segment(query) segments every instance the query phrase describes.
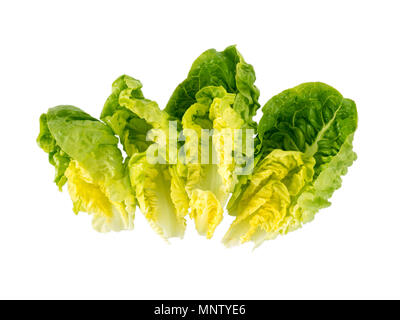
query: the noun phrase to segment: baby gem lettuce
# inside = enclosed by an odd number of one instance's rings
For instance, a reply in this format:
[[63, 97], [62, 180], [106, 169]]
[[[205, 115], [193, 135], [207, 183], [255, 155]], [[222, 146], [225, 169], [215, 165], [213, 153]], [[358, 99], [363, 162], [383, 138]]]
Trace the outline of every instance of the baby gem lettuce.
[[37, 141], [39, 145], [49, 156], [50, 163], [54, 165], [56, 169], [55, 182], [60, 189], [68, 182], [68, 189], [73, 205], [73, 211], [77, 214], [81, 211], [93, 215], [93, 229], [102, 232], [132, 229], [136, 203], [129, 181], [129, 177], [127, 169], [123, 162], [122, 154], [118, 147], [118, 140], [108, 126], [75, 107], [71, 106], [59, 106], [51, 109], [40, 117], [40, 133]]
[[237, 217], [224, 239], [224, 243], [228, 246], [251, 241], [258, 245], [264, 241], [297, 229], [307, 222], [311, 221], [319, 210], [330, 205], [329, 199], [335, 190], [341, 187], [341, 176], [347, 173], [347, 169], [356, 158], [352, 145], [354, 133], [357, 127], [357, 112], [355, 104], [352, 100], [343, 98], [339, 92], [324, 83], [306, 83], [285, 91], [271, 99], [263, 108], [263, 116], [258, 126], [259, 154], [256, 158], [260, 159], [254, 171], [242, 185], [237, 185], [238, 190], [228, 206], [229, 213]]
[[94, 229], [101, 232], [132, 230], [136, 204], [157, 234], [166, 240], [173, 237], [183, 238], [187, 223], [192, 220], [199, 234], [211, 238], [224, 217], [224, 207], [234, 219], [222, 242], [229, 247], [252, 241], [256, 247], [266, 241], [295, 230], [312, 221], [319, 210], [329, 206], [331, 196], [342, 185], [342, 177], [357, 158], [353, 148], [353, 139], [357, 126], [357, 110], [354, 101], [345, 98], [334, 88], [319, 82], [301, 84], [272, 97], [262, 109], [262, 117], [258, 124], [253, 119], [261, 105], [258, 101], [260, 93], [254, 83], [256, 79], [254, 68], [246, 62], [235, 46], [231, 46], [220, 52], [210, 48], [195, 60], [186, 78], [176, 87], [164, 110], [155, 101], [145, 98], [140, 81], [124, 74], [113, 82], [111, 93], [105, 103], [99, 120], [73, 106], [63, 105], [52, 108], [40, 117], [40, 132], [36, 142], [48, 155], [49, 162], [55, 167], [55, 183], [60, 190], [67, 184], [75, 213], [86, 212], [92, 216]]

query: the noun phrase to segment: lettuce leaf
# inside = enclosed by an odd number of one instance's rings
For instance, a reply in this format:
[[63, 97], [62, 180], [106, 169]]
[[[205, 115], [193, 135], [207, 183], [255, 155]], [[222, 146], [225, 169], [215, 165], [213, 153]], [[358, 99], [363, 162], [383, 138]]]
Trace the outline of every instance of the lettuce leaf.
[[[157, 103], [144, 97], [141, 90], [142, 86], [140, 81], [125, 75], [114, 81], [112, 94], [106, 101], [101, 118], [108, 123], [120, 140], [128, 156], [128, 166], [131, 183], [141, 211], [157, 234], [166, 239], [173, 237], [178, 237], [182, 238], [186, 227], [185, 217], [188, 213], [188, 199], [182, 181], [176, 171], [176, 164], [168, 164], [169, 156], [168, 152], [169, 140], [169, 115], [160, 109]], [[145, 155], [154, 147], [158, 151], [157, 155], [164, 163], [151, 163]], [[161, 132], [160, 136], [155, 135], [154, 141], [147, 141], [149, 130], [157, 130]], [[130, 119], [123, 122], [119, 119]]]
[[117, 145], [118, 140], [107, 126], [76, 107], [70, 106], [59, 106], [49, 110], [47, 114], [43, 114], [40, 119], [41, 129], [38, 139], [38, 144], [45, 152], [49, 153], [50, 161], [56, 168], [56, 184], [61, 188], [64, 183], [68, 181], [68, 188], [74, 207], [75, 214], [81, 211], [93, 215], [92, 223], [95, 230], [103, 232], [132, 229], [135, 209], [135, 199], [131, 189], [127, 170], [123, 163], [122, 155]]
[[237, 217], [224, 239], [225, 245], [230, 246], [249, 241], [253, 241], [258, 246], [264, 241], [297, 229], [307, 222], [311, 221], [319, 210], [330, 205], [329, 198], [341, 185], [341, 178], [356, 159], [352, 144], [354, 133], [357, 127], [357, 112], [355, 104], [352, 100], [344, 99], [338, 91], [323, 83], [306, 83], [288, 90], [272, 98], [263, 108], [264, 115], [259, 124], [258, 131], [258, 154], [256, 158], [256, 167], [252, 175], [244, 178], [241, 184], [237, 184], [235, 192], [228, 206], [229, 213]]
[[215, 87], [222, 86], [227, 92], [236, 94], [236, 96], [233, 108], [241, 117], [249, 127], [256, 127], [256, 123], [252, 119], [256, 112], [260, 106], [258, 102], [259, 94], [259, 90], [254, 84], [256, 78], [253, 67], [245, 62], [242, 56], [238, 51], [235, 46], [230, 46], [220, 53], [214, 49], [207, 50], [196, 59], [193, 64], [186, 79], [175, 89], [165, 109], [165, 111], [176, 119], [181, 119], [188, 108], [196, 102], [196, 95], [203, 87], [213, 86]]
[[[190, 200], [191, 218], [195, 220], [197, 230], [201, 234], [211, 238], [218, 224], [222, 221], [223, 209], [228, 198], [238, 180], [234, 155], [236, 144], [235, 133], [245, 127], [245, 122], [233, 108], [236, 95], [228, 93], [223, 87], [211, 87], [203, 87], [196, 95], [197, 102], [188, 108], [182, 118], [183, 133], [185, 137], [184, 149], [185, 153], [185, 163], [179, 166], [181, 175], [185, 182], [185, 187]], [[211, 130], [208, 136], [204, 136], [204, 130]], [[205, 151], [209, 153], [204, 155]]]
[[312, 180], [314, 172], [313, 169], [315, 162], [313, 158], [308, 158], [302, 152], [274, 150], [259, 163], [252, 175], [249, 184], [243, 193], [237, 209], [238, 213], [223, 241], [228, 247], [249, 241], [254, 241], [257, 246], [264, 240], [274, 238], [280, 233], [286, 233], [294, 223], [301, 223], [301, 215], [297, 210], [293, 210], [295, 206], [296, 199], [304, 189]]
[[[223, 214], [223, 208], [238, 179], [235, 172], [236, 165], [231, 155], [227, 160], [223, 151], [230, 148], [235, 152], [233, 142], [233, 130], [240, 128], [255, 128], [256, 124], [252, 119], [260, 105], [258, 104], [259, 90], [254, 84], [256, 78], [253, 67], [245, 62], [235, 46], [230, 46], [220, 53], [213, 49], [208, 50], [198, 57], [193, 64], [186, 79], [176, 88], [164, 110], [174, 119], [178, 120], [182, 125], [183, 129], [190, 129], [197, 133], [197, 137], [189, 133], [184, 133], [185, 139], [184, 149], [186, 160], [184, 164], [178, 162], [178, 171], [185, 182], [187, 192], [190, 200], [191, 218], [195, 221], [198, 232], [211, 238], [217, 225], [221, 222]], [[209, 154], [217, 153], [219, 158], [218, 165], [210, 163], [205, 165], [200, 163], [200, 145], [201, 129], [214, 129], [211, 144], [209, 140]]]
[[269, 100], [263, 108], [263, 116], [259, 122], [258, 131], [263, 156], [276, 149], [301, 151], [316, 159], [316, 177], [325, 165], [338, 153], [342, 145], [350, 134], [354, 133], [357, 127], [357, 112], [355, 103], [351, 99], [346, 99], [336, 90], [330, 86], [319, 82], [305, 83], [291, 89], [286, 90]]

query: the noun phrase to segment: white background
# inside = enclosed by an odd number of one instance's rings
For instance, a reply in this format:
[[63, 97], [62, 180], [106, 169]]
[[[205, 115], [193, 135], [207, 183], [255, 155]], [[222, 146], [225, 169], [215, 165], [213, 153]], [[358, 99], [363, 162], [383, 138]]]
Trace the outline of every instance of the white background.
[[[400, 102], [399, 1], [143, 1], [71, 1], [3, 1], [0, 5], [1, 175], [0, 240], [0, 298], [148, 298], [171, 299], [194, 298], [255, 298], [400, 298], [399, 132]], [[271, 96], [306, 81], [323, 81], [337, 88], [343, 95], [356, 101], [359, 114], [359, 126], [354, 143], [359, 158], [344, 178], [343, 186], [332, 198], [333, 205], [319, 214], [314, 221], [298, 231], [265, 244], [253, 253], [251, 245], [226, 250], [220, 242], [232, 219], [227, 216], [211, 241], [198, 237], [190, 222], [185, 240], [167, 245], [154, 234], [139, 211], [136, 216], [135, 231], [100, 235], [92, 230], [89, 217], [83, 213], [75, 216], [66, 190], [60, 194], [52, 182], [54, 171], [35, 142], [39, 130], [38, 118], [47, 108], [60, 104], [73, 104], [98, 117], [115, 78], [122, 74], [128, 74], [143, 81], [145, 95], [163, 107], [177, 84], [184, 79], [194, 59], [207, 48], [222, 50], [230, 44], [236, 44], [246, 60], [255, 67], [262, 106]]]

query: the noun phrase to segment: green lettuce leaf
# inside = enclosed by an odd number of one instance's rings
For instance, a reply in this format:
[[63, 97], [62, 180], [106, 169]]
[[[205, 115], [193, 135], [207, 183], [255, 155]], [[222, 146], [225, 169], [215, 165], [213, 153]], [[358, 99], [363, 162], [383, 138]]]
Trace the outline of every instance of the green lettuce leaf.
[[[122, 155], [117, 145], [118, 141], [109, 127], [74, 106], [59, 106], [48, 110], [47, 114], [41, 115], [41, 131], [38, 138], [39, 145], [45, 152], [49, 153], [50, 161], [56, 168], [56, 183], [61, 188], [63, 183], [68, 182], [68, 188], [74, 207], [74, 213], [87, 212], [93, 216], [93, 227], [99, 232], [118, 231], [133, 228], [133, 223], [135, 208], [135, 199], [130, 185], [128, 173], [123, 163]], [[63, 162], [54, 160], [62, 158]]]
[[[128, 165], [131, 183], [141, 211], [155, 231], [161, 236], [166, 239], [173, 237], [183, 237], [186, 224], [184, 217], [188, 212], [188, 199], [181, 179], [176, 172], [176, 165], [167, 163], [170, 159], [168, 151], [170, 146], [169, 115], [160, 109], [156, 102], [145, 98], [141, 90], [142, 86], [140, 81], [126, 75], [117, 79], [113, 85], [113, 90], [104, 107], [101, 118], [108, 124], [119, 138], [128, 156]], [[159, 162], [154, 163], [147, 159], [147, 152], [154, 150]], [[157, 133], [149, 135], [149, 129]], [[123, 122], [119, 119], [130, 119]], [[174, 144], [176, 153], [177, 145]], [[154, 138], [152, 142], [149, 138]]]
[[233, 108], [250, 127], [257, 127], [252, 119], [260, 105], [258, 104], [259, 90], [254, 84], [256, 78], [253, 67], [245, 62], [243, 58], [234, 45], [230, 46], [220, 53], [214, 49], [207, 50], [196, 59], [192, 66], [186, 79], [180, 83], [173, 93], [165, 109], [165, 111], [176, 119], [181, 119], [188, 108], [196, 102], [196, 95], [202, 88], [210, 86], [222, 86], [227, 92], [236, 94], [236, 96]]
[[323, 83], [305, 83], [291, 89], [286, 90], [269, 100], [263, 108], [264, 114], [259, 123], [258, 130], [261, 150], [264, 155], [276, 149], [301, 151], [316, 159], [315, 175], [318, 175], [325, 164], [329, 163], [338, 152], [342, 145], [350, 134], [354, 133], [357, 127], [357, 112], [355, 103], [351, 99], [346, 99], [336, 90], [330, 86]]
[[[245, 121], [233, 107], [237, 95], [226, 92], [225, 88], [221, 87], [203, 87], [196, 95], [197, 102], [187, 109], [181, 121], [185, 138], [184, 148], [185, 156], [185, 162], [178, 165], [180, 173], [185, 183], [185, 187], [190, 200], [191, 218], [195, 221], [198, 232], [211, 238], [218, 224], [222, 221], [223, 209], [228, 198], [238, 180], [236, 159], [233, 153], [241, 151], [238, 147], [236, 135], [245, 127]], [[207, 134], [204, 139], [204, 130], [211, 130]]]
[[313, 168], [315, 162], [313, 158], [308, 158], [302, 152], [274, 150], [258, 164], [251, 177], [250, 182], [241, 196], [241, 200], [237, 208], [238, 213], [223, 241], [228, 247], [249, 241], [254, 241], [257, 246], [267, 239], [273, 239], [280, 233], [286, 233], [294, 223], [300, 223], [302, 216], [295, 208], [296, 199], [311, 182], [314, 174]]
[[311, 221], [319, 210], [330, 205], [329, 198], [341, 185], [341, 178], [356, 158], [352, 144], [354, 133], [357, 127], [357, 111], [354, 101], [342, 97], [340, 93], [328, 85], [320, 83], [307, 83], [285, 91], [271, 99], [263, 108], [264, 115], [259, 124], [258, 131], [258, 154], [255, 161], [256, 165], [253, 174], [243, 178], [243, 182], [238, 184], [228, 206], [229, 213], [237, 217], [224, 239], [225, 245], [230, 246], [252, 240], [258, 246], [264, 241], [297, 229], [307, 222]]

